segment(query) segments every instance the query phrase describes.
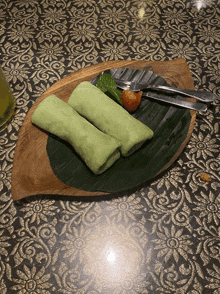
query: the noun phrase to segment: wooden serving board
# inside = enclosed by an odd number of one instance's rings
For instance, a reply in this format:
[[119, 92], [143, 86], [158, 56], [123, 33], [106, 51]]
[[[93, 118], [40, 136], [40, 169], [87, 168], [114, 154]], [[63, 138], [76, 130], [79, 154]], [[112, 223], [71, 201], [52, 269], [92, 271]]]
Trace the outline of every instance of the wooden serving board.
[[[100, 192], [89, 192], [80, 190], [66, 185], [59, 181], [52, 171], [46, 151], [46, 147], [48, 136], [47, 132], [42, 131], [31, 123], [31, 117], [38, 104], [49, 95], [54, 94], [66, 102], [74, 89], [81, 81], [90, 81], [101, 72], [108, 69], [127, 67], [142, 70], [146, 69], [154, 72], [165, 79], [169, 84], [181, 88], [194, 89], [193, 80], [191, 76], [190, 71], [184, 59], [180, 58], [175, 60], [162, 62], [158, 61], [137, 61], [133, 60], [119, 61], [109, 61], [83, 68], [66, 76], [57, 82], [46, 91], [35, 103], [29, 111], [24, 121], [20, 131], [15, 151], [13, 164], [11, 189], [13, 200], [18, 200], [25, 197], [33, 195], [44, 194], [69, 195], [74, 196], [89, 196], [108, 195], [108, 193]], [[186, 145], [192, 133], [196, 117], [196, 111], [190, 111], [191, 115], [191, 121], [187, 137], [182, 144], [178, 151], [164, 168], [160, 172], [160, 173], [169, 167], [178, 157]], [[192, 98], [187, 98], [188, 100], [197, 101]]]

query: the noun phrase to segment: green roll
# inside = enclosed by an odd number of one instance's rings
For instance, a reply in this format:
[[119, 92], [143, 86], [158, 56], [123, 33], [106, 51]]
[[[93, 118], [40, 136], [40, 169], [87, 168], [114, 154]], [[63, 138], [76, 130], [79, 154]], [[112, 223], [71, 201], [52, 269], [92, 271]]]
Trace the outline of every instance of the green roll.
[[147, 126], [136, 119], [131, 115], [121, 106], [114, 101], [105, 94], [98, 88], [89, 82], [85, 81], [79, 84], [74, 90], [70, 96], [67, 103], [80, 114], [87, 119], [103, 132], [113, 137], [118, 141], [121, 142], [120, 150], [123, 156], [128, 156], [138, 149], [143, 145], [145, 141], [153, 137], [153, 131]]
[[110, 167], [120, 156], [120, 152], [118, 148], [120, 144], [112, 137], [102, 132], [80, 115], [66, 103], [54, 95], [50, 95], [41, 102], [36, 108], [31, 118], [32, 123], [70, 143], [74, 149], [81, 157], [89, 168], [97, 175], [102, 173]]

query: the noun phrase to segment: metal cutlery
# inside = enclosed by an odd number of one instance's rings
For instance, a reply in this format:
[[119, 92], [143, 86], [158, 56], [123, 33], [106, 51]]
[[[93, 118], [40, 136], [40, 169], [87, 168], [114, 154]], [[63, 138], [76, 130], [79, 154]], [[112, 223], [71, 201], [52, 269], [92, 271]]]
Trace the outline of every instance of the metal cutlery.
[[217, 99], [218, 99], [217, 96], [210, 92], [206, 91], [202, 91], [183, 89], [162, 85], [145, 85], [147, 84], [131, 81], [124, 81], [117, 79], [115, 79], [116, 82], [119, 88], [121, 86], [125, 86], [128, 88], [126, 89], [131, 89], [132, 91], [151, 90], [168, 93], [178, 93], [188, 97], [196, 98], [198, 100], [205, 102], [212, 102]]
[[[143, 92], [142, 97], [146, 97], [165, 102], [171, 104], [175, 105], [194, 110], [203, 112], [207, 111], [207, 105], [203, 103], [187, 101], [178, 95], [178, 96], [174, 98], [167, 94], [163, 94], [151, 91], [149, 92]], [[137, 91], [141, 91], [147, 88], [145, 85], [137, 83], [138, 82], [131, 82], [123, 81], [115, 79], [117, 86], [122, 89], [129, 89], [135, 92]]]

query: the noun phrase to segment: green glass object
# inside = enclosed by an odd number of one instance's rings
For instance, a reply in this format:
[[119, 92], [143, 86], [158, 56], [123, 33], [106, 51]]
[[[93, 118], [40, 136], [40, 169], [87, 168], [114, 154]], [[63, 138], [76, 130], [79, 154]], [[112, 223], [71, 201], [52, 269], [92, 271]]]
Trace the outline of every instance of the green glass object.
[[5, 77], [1, 67], [0, 68], [0, 128], [7, 123], [14, 113], [15, 109], [15, 105], [16, 105], [14, 97], [9, 85]]

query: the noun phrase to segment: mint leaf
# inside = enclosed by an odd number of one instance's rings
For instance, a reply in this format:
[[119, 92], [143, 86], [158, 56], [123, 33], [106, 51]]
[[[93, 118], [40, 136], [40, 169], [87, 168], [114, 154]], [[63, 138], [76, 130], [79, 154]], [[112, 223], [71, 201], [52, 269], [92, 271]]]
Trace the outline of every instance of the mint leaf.
[[106, 73], [104, 73], [104, 74], [100, 76], [98, 80], [96, 85], [100, 90], [104, 92], [104, 93], [109, 92], [120, 105], [123, 105], [121, 99], [120, 101], [121, 95], [121, 91], [118, 90], [117, 87], [116, 83], [114, 79], [110, 74]]

